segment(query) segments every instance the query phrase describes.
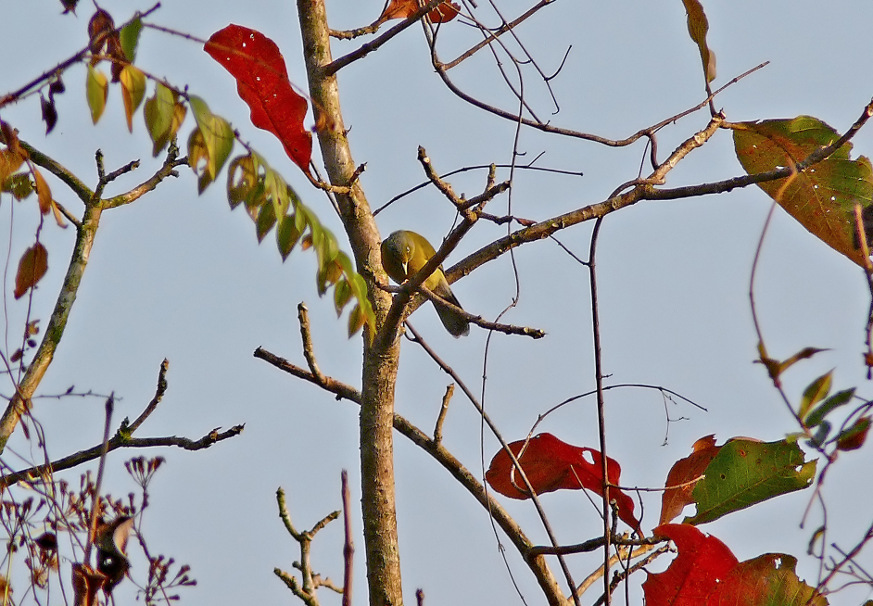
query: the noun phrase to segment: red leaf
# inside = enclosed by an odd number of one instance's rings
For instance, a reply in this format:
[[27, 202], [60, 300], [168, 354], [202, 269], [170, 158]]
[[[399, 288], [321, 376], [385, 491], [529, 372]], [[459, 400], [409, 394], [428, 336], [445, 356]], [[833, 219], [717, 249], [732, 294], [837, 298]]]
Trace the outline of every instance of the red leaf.
[[787, 554], [766, 554], [739, 563], [728, 547], [715, 537], [704, 534], [694, 526], [687, 524], [668, 524], [655, 527], [654, 535], [672, 540], [679, 553], [665, 572], [649, 574], [643, 585], [646, 606], [759, 606], [777, 604], [781, 606], [826, 606], [827, 601], [821, 594], [798, 578], [795, 572], [797, 559]]
[[[542, 433], [526, 441], [515, 441], [508, 446], [519, 460], [525, 475], [537, 494], [563, 489], [577, 489], [584, 488], [603, 496], [602, 456], [599, 451], [589, 448], [574, 446], [563, 442], [551, 434]], [[498, 492], [511, 498], [526, 499], [530, 496], [525, 484], [506, 451], [501, 449], [493, 458], [486, 476], [488, 483]], [[639, 523], [633, 514], [634, 506], [633, 500], [614, 486], [610, 491], [610, 498], [616, 500], [619, 517], [634, 529], [640, 531]], [[607, 456], [607, 476], [610, 484], [619, 485], [620, 464]]]
[[719, 451], [721, 447], [716, 447], [714, 435], [710, 435], [696, 441], [693, 446], [693, 451], [691, 455], [676, 462], [668, 474], [665, 486], [667, 487], [662, 496], [662, 511], [659, 524], [664, 524], [673, 520], [688, 504], [693, 502], [692, 493], [695, 485], [693, 481], [701, 476], [706, 468]]
[[[391, 1], [380, 17], [381, 21], [392, 19], [405, 19], [416, 13], [419, 8], [419, 6], [416, 0], [391, 0]], [[428, 17], [435, 23], [440, 23], [450, 21], [459, 13], [460, 9], [459, 5], [447, 0], [439, 5], [428, 13]]]
[[252, 124], [273, 133], [282, 142], [287, 155], [308, 175], [312, 148], [312, 135], [302, 124], [308, 108], [307, 100], [294, 91], [288, 76], [283, 56], [274, 42], [259, 32], [242, 26], [231, 24], [212, 35], [203, 49], [230, 72], [237, 81], [238, 94], [250, 107]]
[[647, 606], [698, 606], [705, 603], [707, 598], [739, 562], [726, 545], [714, 536], [706, 535], [695, 527], [687, 524], [666, 524], [654, 528], [654, 535], [668, 538], [676, 544], [679, 553], [666, 571], [659, 573], [649, 573], [643, 587]]
[[871, 420], [869, 416], [865, 416], [857, 419], [851, 427], [840, 434], [836, 442], [838, 450], [848, 451], [858, 449], [862, 447], [865, 441], [871, 424]]

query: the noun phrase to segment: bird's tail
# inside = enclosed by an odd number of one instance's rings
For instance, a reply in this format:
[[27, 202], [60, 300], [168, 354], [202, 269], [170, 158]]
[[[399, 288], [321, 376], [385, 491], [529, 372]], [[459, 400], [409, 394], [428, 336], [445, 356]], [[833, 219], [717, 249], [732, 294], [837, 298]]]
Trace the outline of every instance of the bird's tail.
[[[434, 302], [437, 313], [441, 321], [450, 334], [457, 338], [468, 335], [470, 331], [470, 323], [465, 317], [454, 310], [444, 305]], [[449, 288], [446, 292], [436, 292], [443, 298], [460, 308], [460, 303]]]

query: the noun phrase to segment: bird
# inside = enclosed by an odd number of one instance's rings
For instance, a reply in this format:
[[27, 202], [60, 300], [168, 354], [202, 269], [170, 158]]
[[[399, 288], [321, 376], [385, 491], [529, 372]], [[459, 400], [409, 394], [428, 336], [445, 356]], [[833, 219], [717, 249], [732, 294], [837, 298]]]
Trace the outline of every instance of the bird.
[[94, 543], [97, 548], [98, 570], [107, 577], [103, 585], [104, 592], [108, 597], [116, 585], [120, 583], [131, 566], [126, 554], [126, 547], [131, 529], [134, 525], [134, 519], [129, 516], [120, 516], [108, 523], [101, 521], [97, 526]]
[[[426, 238], [415, 232], [407, 230], [400, 230], [392, 233], [381, 243], [382, 264], [387, 274], [396, 282], [400, 284], [416, 275], [435, 253], [434, 248]], [[449, 333], [456, 337], [468, 335], [470, 330], [469, 322], [463, 315], [444, 305], [434, 301], [435, 308], [441, 321]], [[461, 305], [453, 293], [445, 276], [441, 265], [422, 283], [427, 289], [460, 308]]]

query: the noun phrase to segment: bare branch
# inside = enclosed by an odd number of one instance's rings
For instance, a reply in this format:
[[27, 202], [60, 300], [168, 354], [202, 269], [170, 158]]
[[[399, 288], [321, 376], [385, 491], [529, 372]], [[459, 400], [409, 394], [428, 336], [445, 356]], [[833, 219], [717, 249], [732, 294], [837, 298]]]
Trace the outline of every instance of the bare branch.
[[318, 380], [320, 385], [324, 385], [324, 378], [316, 362], [311, 335], [311, 330], [308, 313], [308, 309], [304, 302], [298, 303], [298, 317], [303, 347], [303, 353], [309, 367], [314, 377]]
[[[192, 451], [207, 448], [218, 442], [237, 436], [243, 431], [245, 425], [237, 425], [221, 433], [216, 428], [197, 440], [175, 436], [143, 438], [131, 437], [117, 434], [107, 442], [107, 453], [121, 448], [133, 448], [176, 447]], [[0, 486], [9, 486], [20, 481], [30, 481], [41, 476], [49, 471], [55, 472], [72, 468], [100, 457], [103, 446], [102, 444], [83, 450], [45, 465], [41, 465], [3, 476], [0, 480]]]
[[421, 285], [418, 290], [428, 299], [454, 311], [465, 318], [483, 328], [506, 334], [528, 336], [534, 339], [538, 339], [542, 338], [546, 335], [545, 331], [535, 328], [498, 323], [485, 320], [482, 316], [478, 316], [470, 313], [438, 295], [423, 285]]
[[341, 512], [337, 510], [330, 513], [314, 525], [312, 529], [305, 531], [299, 531], [295, 529], [286, 505], [285, 491], [280, 487], [276, 492], [280, 518], [289, 534], [299, 543], [301, 556], [300, 561], [293, 564], [301, 571], [302, 579], [302, 587], [298, 582], [296, 578], [278, 568], [274, 568], [274, 573], [287, 585], [292, 592], [309, 606], [319, 606], [316, 591], [318, 586], [332, 583], [322, 581], [311, 569], [311, 543], [315, 535], [330, 522], [338, 518]]
[[[492, 517], [508, 536], [510, 540], [523, 555], [531, 548], [532, 544], [515, 521], [489, 493], [473, 474], [438, 441], [434, 440], [399, 414], [393, 413], [393, 428], [403, 435], [430, 455], [452, 475], [481, 505], [487, 509]], [[528, 564], [550, 604], [555, 606], [564, 604], [564, 599], [561, 589], [551, 572], [543, 557], [537, 556], [528, 560]], [[254, 355], [299, 378], [318, 384], [309, 371], [295, 366], [259, 347]], [[329, 391], [341, 397], [360, 404], [360, 396], [355, 389], [325, 376], [327, 383], [333, 388], [323, 387]]]
[[127, 432], [133, 434], [153, 412], [161, 401], [167, 389], [168, 385], [166, 379], [166, 374], [168, 370], [169, 362], [165, 357], [160, 366], [155, 394], [145, 410], [139, 415], [135, 421], [126, 428]]
[[359, 391], [352, 387], [328, 376], [317, 377], [310, 372], [289, 362], [285, 359], [275, 355], [259, 346], [253, 354], [255, 358], [261, 359], [281, 370], [319, 386], [328, 391], [335, 394], [338, 399], [347, 399], [356, 403], [360, 404], [362, 397]]
[[442, 402], [433, 433], [433, 441], [438, 444], [442, 439], [442, 428], [448, 411], [449, 405], [454, 391], [455, 383], [450, 383], [447, 387]]
[[[357, 49], [335, 60], [322, 68], [322, 77], [328, 77], [333, 75], [342, 68], [376, 50], [398, 34], [417, 22], [421, 18], [445, 0], [428, 0], [424, 5], [406, 19], [377, 38], [363, 45]], [[352, 36], [337, 36], [337, 32], [331, 30], [330, 35], [340, 37], [354, 37]], [[377, 21], [373, 25], [379, 24], [385, 20]]]
[[343, 551], [344, 569], [344, 574], [342, 594], [342, 606], [352, 606], [353, 571], [354, 555], [354, 548], [352, 524], [351, 501], [350, 491], [348, 481], [348, 472], [343, 470], [341, 476], [341, 490], [343, 506], [344, 534], [344, 547]]

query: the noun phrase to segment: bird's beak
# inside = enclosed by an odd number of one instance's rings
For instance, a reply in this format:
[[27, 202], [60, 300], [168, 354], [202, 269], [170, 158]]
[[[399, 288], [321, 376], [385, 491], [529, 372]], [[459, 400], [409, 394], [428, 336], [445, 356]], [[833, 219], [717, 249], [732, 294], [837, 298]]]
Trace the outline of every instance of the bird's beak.
[[409, 277], [408, 272], [408, 262], [402, 262], [402, 266], [403, 272], [405, 276]]

